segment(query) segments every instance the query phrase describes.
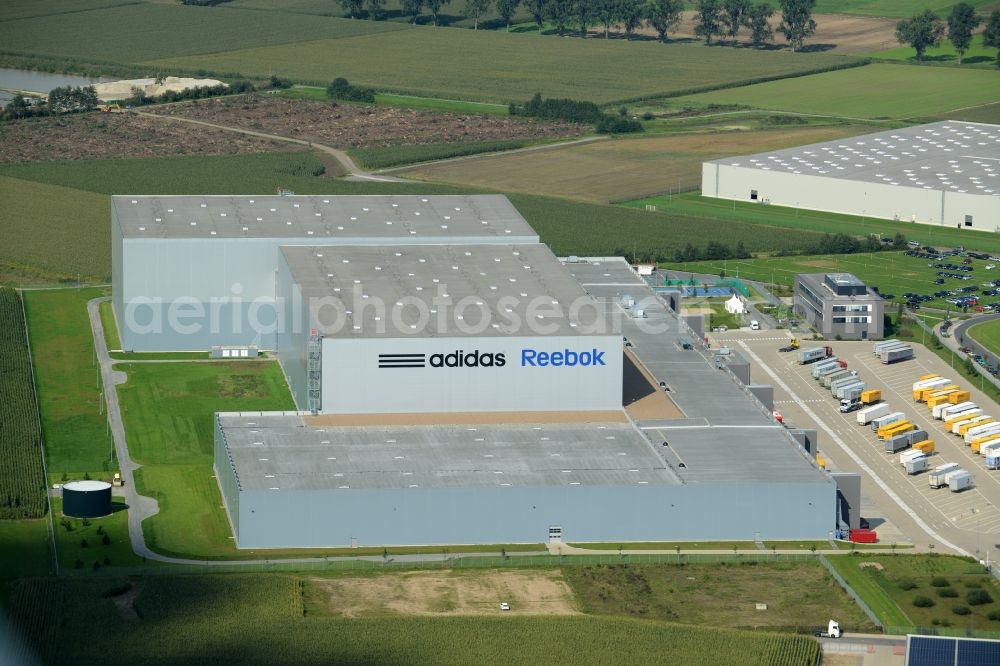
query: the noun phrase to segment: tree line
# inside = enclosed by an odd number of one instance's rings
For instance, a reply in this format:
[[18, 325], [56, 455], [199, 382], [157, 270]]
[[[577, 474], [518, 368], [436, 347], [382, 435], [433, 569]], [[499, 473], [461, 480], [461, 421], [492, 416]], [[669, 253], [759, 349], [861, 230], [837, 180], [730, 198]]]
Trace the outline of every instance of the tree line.
[[[591, 27], [603, 28], [604, 38], [609, 38], [612, 27], [620, 28], [630, 40], [637, 30], [647, 27], [655, 32], [661, 42], [666, 42], [680, 24], [685, 6], [684, 0], [464, 0], [464, 11], [477, 31], [481, 21], [492, 9], [509, 31], [518, 9], [523, 7], [541, 31], [547, 21], [553, 25], [560, 37], [572, 31], [585, 37]], [[711, 44], [716, 37], [734, 39], [745, 29], [753, 46], [761, 48], [773, 41], [775, 30], [770, 23], [775, 11], [767, 1], [754, 4], [751, 0], [697, 0], [695, 33]], [[795, 51], [800, 49], [806, 39], [815, 34], [816, 24], [812, 16], [817, 0], [777, 0], [783, 15], [777, 30]], [[401, 0], [402, 11], [414, 24], [426, 9], [433, 24], [438, 26], [440, 11], [453, 0]], [[338, 0], [350, 18], [384, 19], [386, 0]]]
[[895, 34], [899, 43], [908, 45], [916, 49], [916, 60], [923, 60], [926, 50], [940, 45], [946, 35], [959, 57], [959, 65], [963, 62], [964, 55], [971, 45], [975, 30], [985, 21], [987, 25], [983, 34], [983, 42], [985, 46], [998, 48], [996, 64], [1000, 68], [1000, 10], [993, 11], [988, 19], [979, 16], [972, 5], [963, 1], [954, 6], [945, 20], [929, 9], [897, 23]]

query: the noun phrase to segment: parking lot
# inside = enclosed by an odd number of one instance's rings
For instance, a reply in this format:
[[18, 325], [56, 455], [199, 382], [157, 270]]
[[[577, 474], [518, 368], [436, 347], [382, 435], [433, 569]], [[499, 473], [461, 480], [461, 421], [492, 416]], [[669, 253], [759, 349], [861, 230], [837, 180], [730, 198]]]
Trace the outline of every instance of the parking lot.
[[[922, 548], [961, 550], [985, 560], [988, 549], [992, 561], [1000, 555], [1000, 472], [987, 471], [984, 459], [970, 450], [959, 436], [945, 432], [942, 422], [933, 418], [926, 406], [912, 400], [911, 387], [921, 374], [933, 373], [959, 380], [954, 382], [973, 393], [971, 399], [987, 413], [1000, 416], [1000, 407], [963, 379], [938, 357], [916, 344], [916, 359], [884, 367], [873, 354], [871, 342], [803, 342], [803, 347], [831, 345], [834, 355], [846, 362], [870, 388], [880, 388], [892, 411], [902, 411], [917, 426], [927, 431], [935, 446], [930, 467], [950, 462], [958, 463], [973, 475], [975, 486], [957, 494], [945, 488], [930, 489], [926, 472], [909, 477], [898, 462], [898, 454], [887, 454], [870, 427], [857, 424], [856, 413], [841, 414], [831, 393], [811, 377], [811, 365], [798, 365], [796, 353], [781, 353], [776, 350], [787, 343], [787, 334], [777, 331], [732, 331], [710, 336], [714, 344], [733, 346], [749, 357], [753, 381], [775, 386], [775, 407], [790, 425], [816, 428], [819, 433], [819, 449], [830, 469], [863, 473], [863, 493], [878, 509], [872, 527], [878, 530], [883, 541], [898, 534]], [[880, 530], [879, 523], [882, 518], [890, 522]]]

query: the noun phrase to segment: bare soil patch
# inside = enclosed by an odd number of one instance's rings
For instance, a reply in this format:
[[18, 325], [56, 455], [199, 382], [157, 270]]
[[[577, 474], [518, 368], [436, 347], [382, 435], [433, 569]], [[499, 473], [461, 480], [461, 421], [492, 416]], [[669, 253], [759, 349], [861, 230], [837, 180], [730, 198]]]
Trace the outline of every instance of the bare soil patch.
[[[418, 571], [360, 577], [308, 578], [306, 596], [316, 613], [347, 617], [366, 617], [392, 615], [439, 616], [446, 615], [571, 615], [579, 612], [574, 594], [559, 571], [487, 571], [465, 572], [441, 571], [426, 572]], [[510, 611], [500, 611], [500, 602], [510, 603]]]
[[134, 602], [138, 597], [143, 587], [141, 582], [134, 582], [129, 585], [128, 590], [118, 595], [111, 597], [111, 600], [114, 604], [118, 613], [124, 620], [132, 622], [139, 622], [141, 619], [134, 607]]
[[264, 98], [250, 105], [241, 97], [228, 97], [211, 100], [152, 107], [148, 111], [162, 115], [189, 118], [242, 129], [258, 131], [316, 142], [340, 148], [449, 143], [578, 136], [587, 128], [569, 123], [539, 122], [527, 119], [474, 114], [459, 114], [377, 106], [362, 106], [332, 102], [271, 98]]
[[289, 144], [186, 123], [168, 123], [130, 113], [107, 114], [93, 113], [27, 119], [0, 124], [0, 163], [11, 163], [37, 161], [194, 155], [227, 155], [245, 153], [286, 152], [307, 149]]
[[[816, 34], [807, 40], [805, 46], [806, 50], [834, 51], [844, 54], [858, 54], [869, 53], [898, 46], [894, 33], [896, 20], [892, 19], [841, 14], [815, 14], [814, 18], [817, 24]], [[676, 32], [670, 35], [671, 39], [679, 38], [701, 40], [695, 33], [695, 11], [686, 11]], [[786, 45], [782, 35], [776, 31], [781, 21], [781, 15], [779, 11], [772, 17], [771, 24], [775, 31], [774, 45]], [[744, 28], [738, 36], [736, 41], [743, 45], [749, 45], [749, 32]], [[645, 35], [656, 36], [655, 31], [645, 28], [638, 32]], [[728, 40], [721, 40], [725, 45]]]

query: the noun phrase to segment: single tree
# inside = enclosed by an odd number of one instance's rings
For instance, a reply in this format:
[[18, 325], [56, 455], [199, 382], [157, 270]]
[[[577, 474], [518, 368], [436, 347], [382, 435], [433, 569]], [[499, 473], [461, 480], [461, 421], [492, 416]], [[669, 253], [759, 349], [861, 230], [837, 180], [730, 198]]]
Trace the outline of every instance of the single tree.
[[750, 34], [751, 44], [756, 48], [762, 48], [773, 40], [774, 32], [769, 21], [774, 14], [774, 10], [767, 2], [752, 6], [748, 14], [747, 24], [750, 30]]
[[548, 0], [523, 0], [526, 9], [532, 17], [538, 27], [539, 33], [542, 32], [544, 20], [547, 14], [546, 7]]
[[339, 0], [339, 3], [343, 9], [347, 11], [351, 19], [360, 18], [364, 8], [364, 0]]
[[586, 38], [588, 27], [594, 22], [597, 7], [597, 3], [601, 0], [575, 0], [573, 3], [573, 13], [575, 21], [580, 31], [580, 37]]
[[811, 16], [817, 0], [779, 0], [782, 13], [782, 20], [777, 31], [782, 33], [787, 41], [791, 44], [793, 52], [801, 49], [805, 39], [815, 34], [816, 22]]
[[976, 14], [975, 8], [966, 2], [960, 2], [954, 6], [947, 20], [948, 26], [948, 38], [959, 55], [959, 65], [963, 62], [964, 54], [971, 44], [974, 30], [981, 24], [982, 18]]
[[489, 9], [490, 4], [490, 0], [466, 0], [466, 15], [474, 19], [474, 30], [478, 30], [478, 26], [481, 19]]
[[648, 0], [646, 7], [646, 17], [649, 24], [658, 34], [659, 41], [666, 43], [668, 39], [668, 33], [676, 28], [680, 23], [684, 6], [683, 0]]
[[575, 0], [547, 0], [545, 4], [546, 18], [555, 23], [559, 36], [564, 36], [567, 27], [574, 13], [576, 4]]
[[603, 26], [605, 39], [609, 39], [610, 29], [611, 25], [621, 20], [624, 8], [622, 0], [594, 0], [593, 4], [594, 12], [594, 18]]
[[506, 26], [506, 30], [509, 32], [513, 16], [521, 0], [496, 0], [496, 9], [497, 13]]
[[748, 24], [749, 15], [751, 8], [751, 4], [750, 0], [724, 0], [723, 5], [721, 18], [726, 34], [731, 40], [735, 41], [740, 28]]
[[432, 16], [432, 21], [434, 26], [438, 26], [438, 16], [441, 9], [444, 5], [450, 4], [451, 0], [425, 0], [425, 3]]
[[996, 63], [997, 67], [1000, 68], [1000, 10], [994, 10], [991, 14], [987, 22], [986, 28], [983, 33], [983, 42], [984, 46], [993, 47], [998, 48]]
[[927, 48], [939, 45], [945, 33], [945, 26], [941, 19], [931, 10], [927, 10], [909, 19], [900, 20], [897, 24], [895, 33], [898, 42], [908, 44], [915, 49], [917, 60], [922, 60]]
[[384, 18], [384, 8], [387, 0], [365, 0], [369, 15], [376, 20], [380, 20]]
[[645, 18], [645, 4], [644, 0], [621, 0], [619, 4], [620, 8], [620, 14], [619, 18], [625, 31], [626, 39], [631, 39], [636, 29], [640, 28]]
[[411, 23], [416, 23], [418, 18], [421, 13], [423, 8], [424, 0], [401, 0], [401, 8], [403, 13], [412, 17]]
[[705, 39], [706, 44], [711, 44], [713, 36], [723, 34], [722, 21], [722, 5], [721, 0], [699, 0], [697, 6], [695, 14], [696, 25], [694, 29], [695, 34], [700, 36]]

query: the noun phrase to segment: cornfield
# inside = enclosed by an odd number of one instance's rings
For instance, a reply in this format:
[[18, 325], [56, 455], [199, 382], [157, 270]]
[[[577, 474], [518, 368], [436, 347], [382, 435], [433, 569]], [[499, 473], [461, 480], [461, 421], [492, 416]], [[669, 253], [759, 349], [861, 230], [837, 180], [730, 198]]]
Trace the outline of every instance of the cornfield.
[[0, 413], [0, 519], [36, 518], [45, 515], [45, 483], [41, 459], [41, 437], [22, 307], [19, 293], [9, 288], [0, 288], [0, 404], [4, 405]]

